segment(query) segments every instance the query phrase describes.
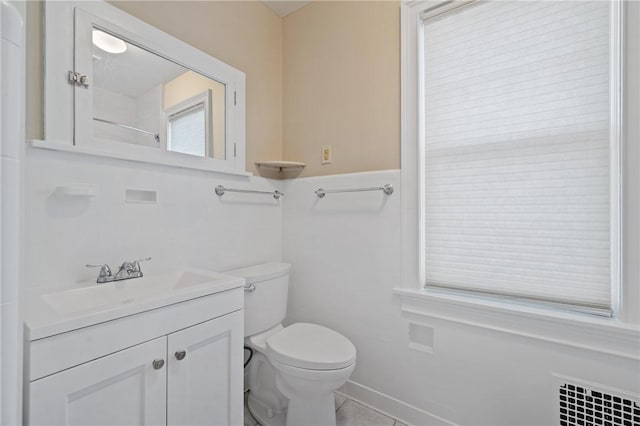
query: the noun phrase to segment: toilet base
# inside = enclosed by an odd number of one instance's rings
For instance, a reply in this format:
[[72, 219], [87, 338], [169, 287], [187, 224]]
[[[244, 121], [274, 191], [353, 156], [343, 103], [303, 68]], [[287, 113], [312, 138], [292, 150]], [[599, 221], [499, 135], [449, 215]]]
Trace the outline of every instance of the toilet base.
[[264, 426], [285, 426], [288, 400], [277, 388], [275, 382], [275, 372], [273, 368], [266, 357], [261, 353], [259, 348], [253, 347], [254, 351], [254, 355], [248, 367], [249, 372], [248, 377], [248, 386], [249, 390], [248, 401], [248, 407], [251, 414]]
[[286, 410], [279, 413], [275, 413], [271, 412], [272, 416], [273, 417], [269, 417], [269, 409], [259, 402], [251, 398], [251, 392], [247, 402], [248, 409], [252, 416], [258, 421], [260, 425], [265, 426], [286, 426], [287, 418], [287, 412]]
[[287, 410], [276, 414], [271, 411], [272, 417], [269, 417], [269, 412], [268, 408], [261, 404], [250, 396], [247, 402], [249, 413], [263, 426], [328, 426], [336, 424], [335, 409], [335, 400], [333, 394], [320, 397], [312, 400], [308, 399], [300, 400], [290, 400]]
[[333, 393], [319, 395], [314, 398], [290, 399], [287, 412], [286, 426], [327, 426], [336, 425], [335, 404], [334, 394]]
[[343, 369], [331, 370], [315, 370], [303, 369], [272, 361], [272, 365], [276, 373], [276, 386], [283, 395], [288, 398], [287, 417], [287, 426], [336, 426], [336, 421], [334, 392], [348, 380], [355, 367], [355, 363]]

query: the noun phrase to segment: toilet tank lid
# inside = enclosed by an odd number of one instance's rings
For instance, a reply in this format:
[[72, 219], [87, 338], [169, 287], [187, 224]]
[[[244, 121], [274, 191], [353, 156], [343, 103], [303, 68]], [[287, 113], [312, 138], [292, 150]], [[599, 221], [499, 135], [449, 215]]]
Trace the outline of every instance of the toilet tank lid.
[[247, 284], [256, 283], [280, 277], [288, 274], [291, 268], [290, 264], [286, 263], [270, 262], [271, 263], [266, 263], [223, 272], [226, 275], [230, 275], [245, 278]]

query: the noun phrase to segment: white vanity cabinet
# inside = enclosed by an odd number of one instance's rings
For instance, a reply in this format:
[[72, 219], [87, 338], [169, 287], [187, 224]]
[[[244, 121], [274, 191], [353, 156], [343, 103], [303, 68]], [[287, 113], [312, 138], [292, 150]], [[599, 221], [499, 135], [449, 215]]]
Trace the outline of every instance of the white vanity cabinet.
[[28, 342], [26, 364], [29, 380], [25, 397], [25, 420], [30, 425], [238, 425], [243, 422], [243, 293], [241, 287], [104, 322]]
[[166, 338], [159, 338], [38, 380], [30, 384], [30, 424], [45, 425], [89, 425], [94, 424], [107, 425], [157, 425], [166, 424], [166, 412], [165, 408], [167, 379], [165, 368], [155, 369], [152, 365], [152, 360], [164, 360], [166, 356]]
[[243, 367], [243, 312], [240, 311], [215, 320], [194, 326], [168, 336], [167, 407], [168, 425], [222, 425], [241, 424], [243, 412], [243, 383], [240, 383]]

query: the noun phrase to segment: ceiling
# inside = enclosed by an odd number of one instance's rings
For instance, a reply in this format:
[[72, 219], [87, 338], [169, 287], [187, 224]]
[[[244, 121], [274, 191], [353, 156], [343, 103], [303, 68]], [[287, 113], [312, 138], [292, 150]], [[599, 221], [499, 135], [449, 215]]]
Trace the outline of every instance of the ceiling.
[[305, 1], [295, 0], [283, 0], [279, 1], [275, 0], [263, 0], [263, 3], [278, 15], [278, 16], [283, 17], [303, 7], [312, 1], [310, 0]]
[[157, 85], [163, 84], [174, 79], [188, 70], [184, 67], [127, 42], [127, 51], [120, 54], [110, 54], [93, 45], [93, 82], [98, 87], [134, 98], [141, 96]]

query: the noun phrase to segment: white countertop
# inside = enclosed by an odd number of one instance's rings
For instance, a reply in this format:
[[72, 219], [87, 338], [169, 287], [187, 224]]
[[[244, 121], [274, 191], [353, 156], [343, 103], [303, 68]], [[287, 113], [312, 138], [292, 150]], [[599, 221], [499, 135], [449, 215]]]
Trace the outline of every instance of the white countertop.
[[24, 317], [25, 325], [25, 338], [29, 341], [41, 339], [58, 334], [174, 304], [240, 287], [245, 284], [245, 279], [194, 268], [188, 268], [183, 271], [157, 276], [151, 275], [133, 279], [101, 284], [86, 282], [72, 289], [55, 291], [35, 289], [27, 294]]

